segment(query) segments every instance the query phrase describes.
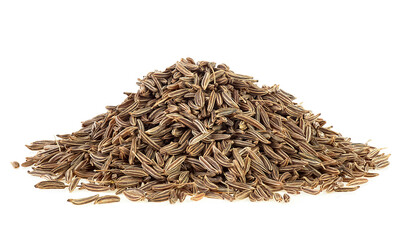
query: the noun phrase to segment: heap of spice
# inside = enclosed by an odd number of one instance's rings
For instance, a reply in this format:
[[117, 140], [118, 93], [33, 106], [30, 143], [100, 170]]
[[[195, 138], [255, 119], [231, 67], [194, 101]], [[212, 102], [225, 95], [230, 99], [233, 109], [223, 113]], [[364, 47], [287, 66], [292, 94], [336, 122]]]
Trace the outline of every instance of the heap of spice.
[[43, 189], [84, 189], [95, 192], [115, 191], [116, 195], [94, 196], [81, 199], [68, 199], [73, 204], [120, 202], [119, 194], [123, 194], [131, 201], [147, 200], [153, 202], [170, 201], [170, 203], [181, 202], [189, 195], [193, 201], [204, 198], [225, 199], [230, 201], [248, 198], [252, 201], [264, 201], [273, 200], [288, 202], [291, 194], [307, 193], [315, 195], [321, 192], [345, 192], [354, 191], [369, 178], [379, 175], [369, 171], [389, 166], [388, 156], [379, 149], [362, 143], [356, 143], [327, 127], [324, 120], [295, 102], [295, 97], [280, 89], [278, 85], [258, 87], [253, 77], [234, 73], [227, 65], [203, 61], [196, 63], [192, 58], [185, 58], [163, 71], [151, 72], [138, 82], [139, 90], [135, 93], [124, 93], [128, 96], [119, 106], [106, 106], [108, 111], [82, 123], [82, 129], [71, 134], [58, 135], [59, 140], [37, 141], [27, 146], [30, 150], [38, 151], [35, 156], [27, 158], [22, 167], [33, 166], [29, 173], [47, 179], [34, 186]]

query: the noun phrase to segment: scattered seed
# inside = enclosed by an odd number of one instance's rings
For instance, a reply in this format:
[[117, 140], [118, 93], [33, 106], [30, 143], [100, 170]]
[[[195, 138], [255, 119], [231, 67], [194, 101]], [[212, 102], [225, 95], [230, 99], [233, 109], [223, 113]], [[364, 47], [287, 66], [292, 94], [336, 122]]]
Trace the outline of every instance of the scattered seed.
[[106, 196], [99, 197], [95, 200], [94, 204], [104, 204], [118, 202], [120, 201], [120, 197], [119, 196], [111, 195], [104, 195]]
[[16, 169], [19, 168], [20, 164], [18, 162], [14, 161], [12, 163], [11, 161], [11, 165], [14, 166], [12, 167]]
[[75, 205], [80, 205], [87, 204], [93, 202], [100, 197], [99, 196], [98, 194], [96, 195], [84, 198], [76, 199], [69, 199], [66, 201], [70, 202]]

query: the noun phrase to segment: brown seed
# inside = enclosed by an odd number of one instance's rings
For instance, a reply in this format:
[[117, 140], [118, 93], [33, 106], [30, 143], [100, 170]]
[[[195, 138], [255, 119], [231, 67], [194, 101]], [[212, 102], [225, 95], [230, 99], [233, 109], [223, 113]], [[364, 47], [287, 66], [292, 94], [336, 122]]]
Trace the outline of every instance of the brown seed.
[[250, 185], [245, 183], [237, 182], [226, 182], [228, 185], [240, 190], [251, 190], [255, 188]]
[[236, 118], [246, 122], [255, 127], [256, 127], [261, 130], [266, 130], [266, 127], [262, 124], [253, 118], [243, 114], [238, 114], [234, 116]]
[[282, 202], [283, 198], [282, 197], [279, 193], [274, 193], [274, 197], [275, 201], [280, 202]]
[[347, 186], [349, 186], [360, 185], [368, 182], [368, 179], [362, 178], [356, 178], [358, 179], [354, 179], [348, 182]]
[[99, 197], [95, 200], [94, 204], [104, 204], [118, 202], [120, 201], [120, 197], [113, 195], [104, 195], [106, 196]]
[[320, 193], [320, 190], [308, 188], [306, 187], [302, 187], [302, 190], [306, 193], [314, 195], [316, 195]]
[[74, 177], [71, 182], [69, 186], [68, 187], [68, 188], [70, 192], [74, 191], [78, 184], [81, 179], [82, 178], [76, 177]]
[[43, 181], [36, 184], [35, 187], [41, 189], [63, 189], [67, 187], [63, 182], [55, 181]]
[[140, 189], [130, 189], [132, 190], [127, 190], [122, 193], [131, 201], [143, 201], [145, 198], [145, 191]]
[[199, 193], [197, 194], [192, 197], [191, 198], [192, 201], [198, 201], [202, 199], [204, 196], [205, 198], [205, 193]]
[[90, 203], [96, 200], [96, 198], [97, 200], [99, 196], [98, 194], [96, 195], [84, 198], [76, 199], [69, 199], [66, 201], [70, 202], [75, 205], [81, 205]]
[[14, 166], [12, 167], [16, 169], [19, 168], [20, 164], [18, 162], [14, 161], [12, 163], [11, 161], [11, 165]]
[[368, 173], [364, 173], [364, 177], [375, 177], [379, 175], [378, 173], [370, 173], [366, 172]]
[[173, 191], [169, 189], [160, 192], [156, 192], [152, 194], [147, 195], [147, 197], [148, 201], [153, 202], [161, 202], [169, 200], [170, 194], [171, 191]]
[[101, 192], [110, 190], [110, 187], [109, 186], [105, 186], [92, 183], [82, 183], [81, 186], [82, 188], [87, 190], [90, 191], [97, 192]]
[[285, 201], [286, 203], [290, 201], [290, 196], [289, 195], [285, 193], [283, 196], [284, 203]]
[[360, 188], [360, 186], [354, 186], [356, 187], [345, 188], [347, 187], [335, 188], [334, 191], [337, 192], [351, 192], [356, 190]]
[[193, 73], [187, 69], [183, 63], [181, 62], [176, 62], [176, 69], [181, 72], [184, 76], [189, 77], [193, 77]]
[[139, 109], [134, 111], [130, 113], [133, 117], [139, 117], [143, 115], [152, 111], [152, 108], [150, 107], [144, 107], [146, 108]]

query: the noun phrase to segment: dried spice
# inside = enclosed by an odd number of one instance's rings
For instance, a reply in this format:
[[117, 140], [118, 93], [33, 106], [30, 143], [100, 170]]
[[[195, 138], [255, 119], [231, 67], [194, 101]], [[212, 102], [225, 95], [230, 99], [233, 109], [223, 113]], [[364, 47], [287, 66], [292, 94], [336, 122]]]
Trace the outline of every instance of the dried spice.
[[[163, 71], [152, 72], [138, 81], [139, 89], [137, 93], [126, 93], [127, 97], [119, 106], [106, 106], [107, 112], [82, 123], [82, 129], [71, 134], [58, 135], [59, 140], [37, 141], [27, 146], [31, 150], [39, 152], [34, 156], [27, 158], [22, 167], [32, 167], [30, 174], [48, 179], [34, 186], [44, 189], [62, 189], [68, 187], [71, 192], [78, 188], [96, 192], [115, 191], [117, 195], [122, 193], [131, 201], [147, 200], [154, 202], [168, 201], [172, 203], [184, 201], [188, 195], [196, 201], [206, 198], [233, 200], [248, 198], [252, 201], [274, 200], [288, 202], [291, 194], [307, 193], [315, 195], [321, 192], [345, 192], [354, 191], [369, 180], [365, 178], [379, 175], [369, 171], [388, 166], [388, 155], [367, 144], [356, 143], [325, 126], [326, 121], [294, 102], [295, 97], [281, 89], [276, 85], [259, 87], [252, 77], [235, 73], [226, 65], [203, 61], [197, 63], [190, 58], [185, 58]], [[74, 204], [119, 202], [120, 197], [109, 195], [101, 197], [96, 195], [88, 198], [67, 200]]]

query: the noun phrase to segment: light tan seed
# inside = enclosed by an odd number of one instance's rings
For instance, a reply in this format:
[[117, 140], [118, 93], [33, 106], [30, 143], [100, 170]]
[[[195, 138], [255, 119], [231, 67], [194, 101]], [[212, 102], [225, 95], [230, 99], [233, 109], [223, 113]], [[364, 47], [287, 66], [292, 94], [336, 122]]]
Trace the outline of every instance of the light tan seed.
[[18, 162], [14, 161], [12, 163], [11, 161], [11, 165], [14, 166], [12, 167], [16, 169], [19, 168], [20, 164]]
[[337, 192], [351, 192], [356, 190], [360, 188], [360, 186], [354, 186], [356, 187], [345, 188], [347, 187], [335, 188], [334, 191]]
[[139, 131], [141, 138], [141, 139], [152, 147], [157, 150], [160, 150], [161, 147], [150, 138], [145, 132], [141, 131]]
[[364, 177], [375, 177], [379, 175], [378, 173], [366, 173], [365, 172]]
[[81, 188], [85, 189], [89, 191], [96, 192], [102, 192], [110, 190], [110, 187], [109, 186], [105, 186], [92, 183], [82, 183], [81, 186]]
[[99, 197], [95, 200], [94, 204], [105, 204], [109, 203], [120, 202], [120, 198], [119, 196], [111, 195], [104, 195], [106, 196]]
[[275, 201], [280, 202], [284, 201], [283, 200], [282, 196], [278, 193], [274, 193], [274, 197]]
[[134, 111], [130, 113], [133, 117], [139, 117], [152, 111], [153, 109], [150, 107], [145, 107]]
[[320, 193], [320, 190], [316, 189], [312, 189], [307, 187], [302, 187], [302, 190], [306, 193], [313, 195], [316, 195]]
[[261, 130], [266, 130], [266, 127], [259, 122], [253, 118], [246, 115], [240, 114], [236, 114], [234, 117], [241, 120], [246, 122], [255, 127]]
[[184, 76], [188, 77], [192, 77], [194, 76], [192, 72], [188, 70], [182, 62], [176, 62], [176, 69], [180, 71]]
[[81, 179], [80, 177], [73, 177], [71, 182], [68, 187], [69, 191], [69, 192], [73, 192], [77, 186], [79, 182]]
[[290, 200], [290, 196], [289, 195], [285, 193], [283, 196], [283, 199], [285, 203], [288, 203]]
[[63, 182], [55, 181], [44, 181], [37, 183], [35, 186], [35, 188], [44, 189], [63, 189], [67, 187]]
[[99, 196], [98, 194], [96, 195], [84, 198], [76, 199], [69, 199], [66, 201], [70, 202], [75, 205], [82, 205], [87, 204], [93, 202], [100, 197]]
[[190, 198], [192, 201], [198, 201], [205, 197], [205, 193], [199, 193]]
[[362, 178], [359, 178], [352, 180], [349, 182], [348, 182], [347, 186], [349, 186], [360, 185], [368, 182], [368, 179]]
[[145, 191], [140, 189], [130, 189], [132, 190], [127, 190], [122, 193], [131, 201], [143, 201], [145, 198]]
[[237, 189], [242, 190], [252, 190], [255, 188], [250, 185], [245, 183], [237, 182], [231, 182], [227, 181], [226, 183], [231, 186]]

